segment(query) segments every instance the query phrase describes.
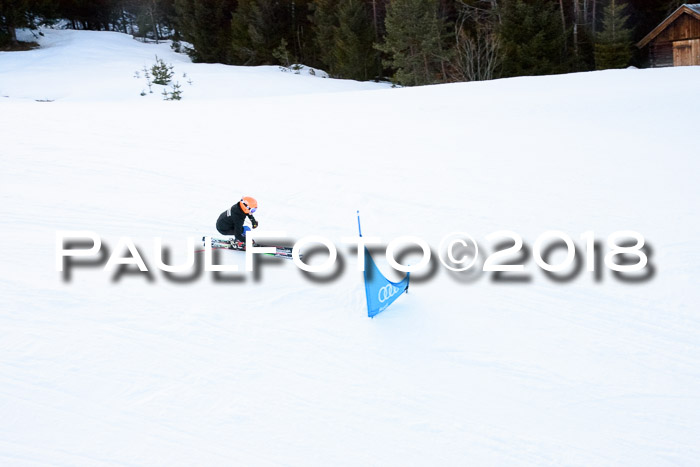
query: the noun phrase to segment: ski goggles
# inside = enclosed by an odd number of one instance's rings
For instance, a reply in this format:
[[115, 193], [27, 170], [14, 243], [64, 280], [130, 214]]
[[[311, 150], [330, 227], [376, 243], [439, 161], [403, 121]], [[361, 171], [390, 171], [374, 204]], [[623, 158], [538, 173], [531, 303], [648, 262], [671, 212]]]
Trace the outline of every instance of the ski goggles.
[[241, 202], [248, 210], [250, 214], [256, 212], [257, 208], [255, 207], [250, 207], [248, 203], [246, 201], [242, 200], [241, 201]]

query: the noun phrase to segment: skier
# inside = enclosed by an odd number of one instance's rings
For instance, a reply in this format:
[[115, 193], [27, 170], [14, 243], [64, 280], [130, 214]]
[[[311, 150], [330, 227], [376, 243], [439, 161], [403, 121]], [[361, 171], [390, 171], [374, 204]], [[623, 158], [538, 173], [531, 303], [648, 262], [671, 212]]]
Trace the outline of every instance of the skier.
[[240, 249], [244, 247], [246, 235], [250, 228], [244, 225], [247, 216], [250, 219], [253, 229], [258, 228], [258, 223], [253, 214], [257, 209], [257, 201], [251, 197], [245, 196], [237, 203], [220, 215], [216, 223], [216, 228], [221, 234], [228, 235], [232, 235], [235, 237], [231, 241], [232, 246]]

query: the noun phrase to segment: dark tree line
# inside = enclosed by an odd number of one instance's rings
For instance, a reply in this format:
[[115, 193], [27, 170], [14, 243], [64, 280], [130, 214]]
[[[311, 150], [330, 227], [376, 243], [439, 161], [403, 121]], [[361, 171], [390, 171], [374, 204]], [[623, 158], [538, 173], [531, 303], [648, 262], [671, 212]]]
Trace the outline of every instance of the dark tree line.
[[0, 46], [17, 43], [16, 30], [20, 28], [34, 28], [41, 23], [54, 23], [62, 19], [69, 28], [76, 29], [115, 31], [156, 39], [171, 38], [178, 28], [174, 0], [0, 0]]
[[0, 45], [16, 43], [16, 29], [35, 26], [39, 20], [62, 19], [70, 28], [121, 31], [148, 40], [173, 39], [176, 45], [183, 41], [187, 52], [197, 61], [244, 65], [280, 64], [284, 66], [299, 63], [327, 70], [332, 76], [362, 80], [391, 78], [400, 84], [414, 85], [515, 76], [550, 74], [640, 65], [645, 58], [632, 46], [682, 2], [675, 0], [289, 0], [0, 0]]

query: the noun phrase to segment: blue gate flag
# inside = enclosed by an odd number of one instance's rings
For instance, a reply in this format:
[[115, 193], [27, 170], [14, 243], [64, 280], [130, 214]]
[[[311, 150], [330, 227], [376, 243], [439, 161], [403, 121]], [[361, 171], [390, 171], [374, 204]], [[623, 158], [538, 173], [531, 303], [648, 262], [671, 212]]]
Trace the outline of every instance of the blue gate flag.
[[408, 290], [410, 273], [407, 273], [405, 278], [399, 282], [390, 282], [380, 271], [373, 260], [366, 246], [364, 249], [365, 258], [364, 273], [366, 297], [367, 301], [368, 315], [371, 318], [383, 311], [403, 293]]

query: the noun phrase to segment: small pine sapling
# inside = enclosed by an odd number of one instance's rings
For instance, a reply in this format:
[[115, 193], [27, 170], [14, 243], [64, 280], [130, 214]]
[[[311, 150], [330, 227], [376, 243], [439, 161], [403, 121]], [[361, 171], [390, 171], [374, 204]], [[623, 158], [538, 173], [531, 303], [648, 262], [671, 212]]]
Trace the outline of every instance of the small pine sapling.
[[272, 56], [277, 59], [282, 67], [289, 68], [290, 63], [291, 65], [289, 52], [287, 48], [288, 42], [283, 38], [282, 38], [279, 46], [275, 48], [272, 52]]
[[172, 85], [172, 91], [168, 92], [166, 87], [163, 91], [164, 100], [170, 100], [168, 101], [177, 100], [181, 100], [182, 91], [179, 82], [177, 82]]
[[182, 93], [181, 86], [178, 81], [176, 83], [172, 85], [172, 91], [170, 94], [170, 99], [168, 100], [181, 100], [181, 95]]
[[151, 67], [151, 71], [153, 78], [153, 83], [161, 85], [165, 85], [169, 84], [173, 75], [173, 65], [168, 64], [162, 59], [161, 59], [156, 56], [156, 63]]
[[153, 93], [152, 88], [152, 83], [150, 79], [150, 75], [146, 66], [145, 65], [143, 69], [144, 73], [144, 76], [147, 82], [147, 85], [149, 89], [149, 93]]

